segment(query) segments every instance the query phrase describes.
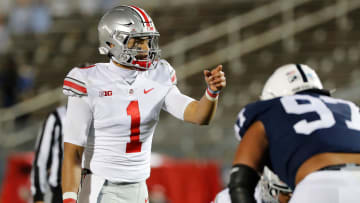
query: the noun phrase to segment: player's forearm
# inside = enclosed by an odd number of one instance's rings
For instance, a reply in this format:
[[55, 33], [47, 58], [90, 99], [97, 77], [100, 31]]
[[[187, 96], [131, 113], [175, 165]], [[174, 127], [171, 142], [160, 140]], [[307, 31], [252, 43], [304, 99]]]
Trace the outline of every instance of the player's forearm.
[[65, 161], [64, 164], [62, 168], [62, 187], [63, 193], [68, 192], [77, 192], [80, 184], [81, 173], [81, 169], [80, 165], [73, 165], [65, 164]]
[[81, 174], [81, 160], [83, 149], [84, 148], [68, 143], [64, 143], [64, 157], [62, 169], [62, 189], [63, 193], [68, 192], [73, 192], [77, 193], [80, 184]]
[[199, 100], [201, 101], [194, 101], [188, 105], [188, 106], [185, 111], [184, 116], [184, 120], [190, 122], [201, 125], [208, 125], [211, 121], [216, 113], [217, 105], [218, 102], [217, 99], [210, 101], [205, 95]]
[[218, 100], [213, 101], [209, 101], [204, 95], [201, 100], [199, 102], [199, 118], [201, 122], [199, 123], [203, 124], [208, 125], [213, 119], [215, 115], [217, 108], [217, 106]]

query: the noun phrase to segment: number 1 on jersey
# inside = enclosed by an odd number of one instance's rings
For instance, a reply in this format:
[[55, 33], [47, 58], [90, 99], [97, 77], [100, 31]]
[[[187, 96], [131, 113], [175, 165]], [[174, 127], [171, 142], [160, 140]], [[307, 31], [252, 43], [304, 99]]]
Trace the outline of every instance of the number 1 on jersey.
[[126, 146], [126, 153], [132, 153], [141, 152], [141, 147], [142, 143], [140, 141], [140, 114], [138, 102], [137, 100], [133, 100], [135, 101], [131, 101], [127, 108], [127, 116], [128, 114], [131, 118], [131, 128], [130, 141]]

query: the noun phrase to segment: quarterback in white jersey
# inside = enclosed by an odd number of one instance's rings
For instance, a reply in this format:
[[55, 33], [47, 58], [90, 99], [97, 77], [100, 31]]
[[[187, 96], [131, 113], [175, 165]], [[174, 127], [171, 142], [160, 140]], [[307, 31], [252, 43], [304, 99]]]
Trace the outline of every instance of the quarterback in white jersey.
[[[226, 81], [221, 65], [210, 71], [204, 70], [204, 78], [208, 86], [203, 97], [198, 101], [182, 94], [176, 86], [177, 81], [175, 71], [168, 62], [159, 58], [160, 51], [157, 44], [159, 35], [150, 17], [144, 10], [134, 6], [118, 6], [107, 12], [99, 22], [100, 54], [107, 54], [110, 58], [110, 63], [99, 63], [83, 68], [74, 68], [69, 72], [64, 81], [63, 92], [68, 96], [68, 103], [67, 118], [65, 122], [64, 143], [64, 156], [62, 184], [64, 203], [79, 202], [120, 202], [143, 203], [148, 201], [148, 194], [145, 181], [150, 175], [150, 161], [152, 138], [162, 109], [181, 120], [201, 125], [208, 124], [211, 120], [216, 110], [217, 100], [220, 90], [226, 86]], [[77, 193], [80, 182], [80, 170], [82, 166], [83, 172], [81, 190]]]

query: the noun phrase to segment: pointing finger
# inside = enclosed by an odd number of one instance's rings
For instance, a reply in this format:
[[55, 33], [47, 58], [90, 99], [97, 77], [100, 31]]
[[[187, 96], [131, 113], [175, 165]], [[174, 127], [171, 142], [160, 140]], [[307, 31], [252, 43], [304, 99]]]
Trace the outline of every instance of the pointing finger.
[[222, 65], [218, 65], [216, 68], [211, 71], [211, 74], [214, 74], [218, 72], [222, 71], [223, 66]]

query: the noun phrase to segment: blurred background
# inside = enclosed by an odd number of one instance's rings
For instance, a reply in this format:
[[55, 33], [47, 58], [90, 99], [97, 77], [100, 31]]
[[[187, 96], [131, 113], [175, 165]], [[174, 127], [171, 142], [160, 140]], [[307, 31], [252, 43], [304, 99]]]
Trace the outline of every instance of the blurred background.
[[227, 77], [227, 87], [220, 95], [218, 111], [214, 120], [210, 126], [196, 126], [178, 121], [164, 111], [154, 136], [153, 151], [176, 158], [203, 161], [214, 161], [220, 166], [224, 183], [225, 183], [237, 143], [234, 137], [233, 125], [241, 108], [248, 103], [257, 100], [266, 79], [278, 66], [289, 63], [300, 63], [307, 64], [316, 70], [323, 82], [325, 88], [335, 91], [334, 96], [360, 102], [360, 70], [358, 66], [360, 59], [360, 27], [360, 0], [180, 0], [149, 0], [139, 1], [97, 0], [0, 0], [0, 183], [3, 183], [7, 157], [13, 153], [33, 151], [39, 128], [48, 113], [67, 101], [61, 90], [63, 80], [67, 72], [75, 66], [86, 63], [108, 62], [107, 58], [98, 54], [97, 23], [104, 12], [115, 5], [124, 4], [132, 4], [143, 8], [149, 13], [161, 35], [160, 42], [163, 57], [171, 63], [177, 72], [179, 89], [184, 93], [198, 99], [202, 96], [206, 88], [203, 78], [202, 70], [212, 68], [222, 63]]

